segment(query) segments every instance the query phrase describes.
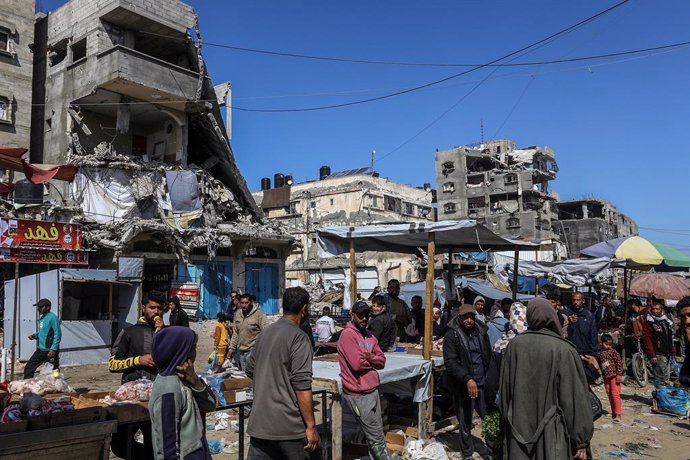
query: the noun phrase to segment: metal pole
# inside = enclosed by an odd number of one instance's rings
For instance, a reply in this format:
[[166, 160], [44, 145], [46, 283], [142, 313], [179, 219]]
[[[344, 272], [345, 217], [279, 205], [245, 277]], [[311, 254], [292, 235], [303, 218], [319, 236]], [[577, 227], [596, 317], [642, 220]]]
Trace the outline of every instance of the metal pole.
[[426, 292], [425, 315], [423, 353], [423, 357], [427, 360], [431, 358], [432, 334], [432, 320], [434, 296], [434, 273], [435, 265], [434, 261], [435, 257], [435, 234], [432, 232], [428, 232], [428, 258], [426, 278]]
[[456, 299], [457, 297], [455, 290], [455, 286], [452, 260], [453, 248], [448, 249], [448, 263], [446, 268], [448, 279], [449, 292], [447, 295], [446, 300], [452, 299]]
[[17, 261], [15, 264], [15, 274], [14, 297], [13, 317], [12, 332], [11, 355], [11, 361], [10, 380], [14, 380], [15, 360], [16, 341], [18, 318], [19, 287], [19, 264]]
[[623, 344], [622, 360], [623, 364], [623, 375], [627, 374], [626, 351], [626, 341], [633, 339], [625, 337], [625, 329], [627, 325], [628, 310], [627, 306], [628, 300], [627, 281], [628, 275], [627, 271], [627, 267], [623, 267], [624, 277], [623, 295], [624, 303], [624, 311]]
[[514, 278], [512, 288], [512, 300], [514, 303], [517, 299], [518, 281], [519, 254], [519, 248], [520, 247], [516, 246], [514, 252], [514, 263], [513, 268]]
[[357, 300], [357, 279], [356, 256], [354, 242], [354, 240], [351, 236], [349, 240], [350, 248], [350, 270], [351, 274], [350, 278], [351, 298], [351, 307]]

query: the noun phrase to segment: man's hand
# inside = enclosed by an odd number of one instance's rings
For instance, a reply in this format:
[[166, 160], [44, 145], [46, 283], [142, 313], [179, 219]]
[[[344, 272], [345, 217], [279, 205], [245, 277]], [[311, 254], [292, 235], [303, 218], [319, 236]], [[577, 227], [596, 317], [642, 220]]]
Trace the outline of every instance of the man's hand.
[[303, 449], [307, 452], [312, 452], [316, 450], [318, 446], [319, 439], [317, 430], [315, 426], [306, 429], [306, 435], [307, 443]]
[[162, 317], [160, 316], [155, 316], [154, 319], [154, 327], [156, 331], [158, 331], [164, 327], [164, 323]]
[[51, 358], [55, 357], [56, 353], [54, 350], [49, 350], [47, 356], [49, 357], [47, 358]]
[[36, 340], [37, 338], [36, 334], [32, 334], [28, 337], [29, 339], [30, 340]]
[[586, 449], [585, 448], [581, 448], [576, 451], [572, 459], [585, 460], [587, 459]]
[[140, 358], [139, 362], [141, 366], [148, 367], [155, 367], [155, 363], [153, 359], [151, 354], [145, 354], [140, 357]]
[[479, 392], [478, 387], [474, 379], [472, 379], [467, 382], [467, 387], [468, 393], [471, 399], [475, 399], [477, 397]]
[[181, 365], [176, 367], [177, 374], [178, 378], [184, 382], [188, 383], [196, 389], [201, 391], [204, 387], [204, 382], [198, 377], [194, 369], [193, 362], [189, 359]]
[[568, 318], [571, 323], [573, 323], [577, 322], [578, 318], [578, 316], [574, 314], [573, 315], [569, 315]]

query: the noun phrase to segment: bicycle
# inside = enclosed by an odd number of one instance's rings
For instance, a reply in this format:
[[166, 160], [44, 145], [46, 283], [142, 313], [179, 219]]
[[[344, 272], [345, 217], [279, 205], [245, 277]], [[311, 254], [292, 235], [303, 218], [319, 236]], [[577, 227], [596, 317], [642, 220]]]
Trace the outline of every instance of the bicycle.
[[642, 337], [635, 335], [627, 335], [626, 337], [634, 340], [634, 345], [636, 350], [631, 357], [631, 366], [633, 377], [640, 388], [644, 387], [648, 384], [649, 376], [652, 372], [652, 365], [644, 352], [641, 343]]

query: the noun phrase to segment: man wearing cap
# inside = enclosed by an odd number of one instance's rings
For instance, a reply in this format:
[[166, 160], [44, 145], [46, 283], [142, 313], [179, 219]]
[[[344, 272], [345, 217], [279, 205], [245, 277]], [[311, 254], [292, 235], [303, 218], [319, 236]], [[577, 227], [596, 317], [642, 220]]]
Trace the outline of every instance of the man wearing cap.
[[370, 314], [370, 307], [366, 302], [360, 301], [353, 305], [351, 312], [351, 321], [345, 327], [341, 334], [337, 347], [343, 391], [343, 398], [347, 403], [362, 429], [368, 444], [370, 455], [376, 460], [391, 458], [386, 446], [381, 415], [381, 408], [378, 391], [380, 380], [377, 370], [383, 369], [386, 361], [385, 356], [381, 350], [375, 337], [367, 330], [367, 326]]
[[59, 369], [59, 346], [61, 338], [61, 330], [59, 320], [55, 314], [51, 312], [51, 302], [47, 299], [41, 299], [33, 306], [37, 307], [40, 316], [38, 326], [38, 332], [29, 336], [29, 339], [38, 341], [36, 350], [30, 358], [25, 367], [24, 374], [24, 379], [28, 379], [33, 377], [38, 367], [44, 363], [49, 362], [53, 364], [53, 369]]
[[445, 385], [452, 394], [454, 407], [460, 426], [459, 433], [461, 453], [465, 459], [474, 458], [478, 455], [475, 451], [471, 435], [473, 410], [483, 418], [487, 412], [487, 403], [493, 405], [494, 397], [497, 391], [497, 370], [493, 358], [485, 324], [476, 320], [476, 312], [473, 306], [466, 304], [460, 307], [459, 314], [449, 323], [443, 344], [443, 353], [446, 370]]

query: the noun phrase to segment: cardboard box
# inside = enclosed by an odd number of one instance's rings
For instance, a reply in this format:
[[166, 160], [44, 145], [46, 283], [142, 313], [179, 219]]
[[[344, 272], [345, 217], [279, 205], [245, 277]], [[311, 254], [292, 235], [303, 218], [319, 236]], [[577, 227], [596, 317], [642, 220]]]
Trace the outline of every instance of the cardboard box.
[[403, 449], [405, 442], [405, 435], [392, 432], [387, 432], [385, 436], [386, 444], [389, 451], [394, 453], [399, 451]]
[[223, 395], [227, 404], [232, 404], [238, 402], [242, 402], [246, 401], [250, 399], [250, 395], [248, 391], [244, 390], [227, 390], [223, 391]]
[[245, 389], [253, 386], [253, 381], [248, 378], [229, 378], [222, 381], [221, 387], [221, 391], [238, 390]]

